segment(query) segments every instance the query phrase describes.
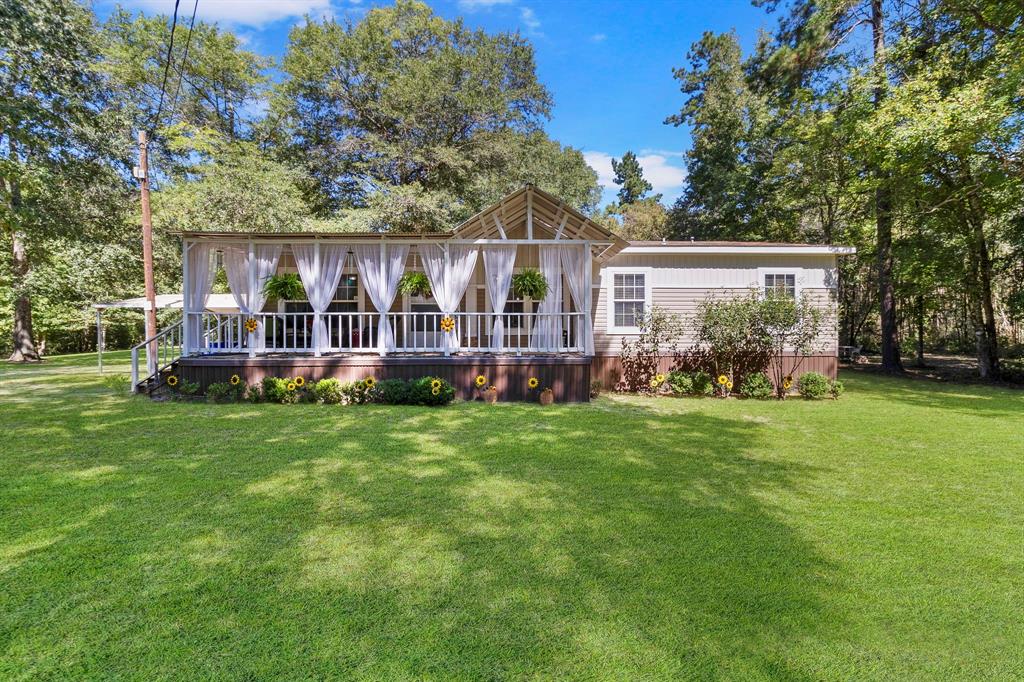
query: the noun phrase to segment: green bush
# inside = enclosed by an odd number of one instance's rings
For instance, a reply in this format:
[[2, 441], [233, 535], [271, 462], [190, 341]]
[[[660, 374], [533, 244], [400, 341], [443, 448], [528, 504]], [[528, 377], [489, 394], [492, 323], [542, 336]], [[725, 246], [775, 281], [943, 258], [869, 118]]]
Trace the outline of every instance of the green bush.
[[355, 404], [362, 404], [372, 402], [374, 387], [364, 379], [358, 381], [348, 382], [340, 384], [341, 400], [342, 404], [348, 405]]
[[845, 389], [844, 384], [838, 379], [831, 382], [830, 388], [833, 399], [837, 399], [841, 396]]
[[679, 395], [690, 395], [693, 389], [693, 378], [690, 373], [674, 370], [668, 373], [667, 381], [673, 393]]
[[745, 398], [762, 400], [771, 398], [774, 393], [774, 388], [772, 383], [768, 376], [762, 372], [757, 372], [746, 375], [741, 383], [739, 391], [740, 395]]
[[299, 388], [291, 378], [265, 377], [262, 382], [262, 396], [265, 401], [286, 404], [293, 404], [299, 402], [301, 395]]
[[692, 389], [692, 395], [703, 396], [709, 396], [713, 394], [714, 390], [714, 381], [711, 375], [707, 372], [703, 370], [699, 370], [692, 375], [693, 388]]
[[377, 384], [374, 390], [376, 401], [386, 404], [396, 405], [401, 404], [406, 404], [410, 402], [410, 387], [408, 383], [401, 379], [389, 379], [381, 381]]
[[208, 401], [216, 403], [235, 402], [242, 398], [246, 387], [243, 384], [233, 385], [228, 382], [217, 382], [209, 384], [206, 388], [205, 393]]
[[438, 377], [425, 376], [410, 383], [410, 402], [414, 404], [433, 406], [446, 405], [454, 400], [455, 394], [454, 388], [446, 381]]
[[326, 378], [316, 382], [313, 387], [313, 392], [317, 401], [326, 404], [340, 404], [343, 398], [341, 388], [341, 384], [339, 380], [335, 378]]
[[806, 372], [799, 377], [797, 384], [799, 394], [804, 398], [810, 400], [819, 400], [824, 398], [830, 394], [831, 389], [830, 380], [823, 374], [816, 372]]
[[252, 384], [244, 389], [244, 396], [245, 400], [251, 403], [258, 403], [262, 402], [264, 398], [260, 384]]

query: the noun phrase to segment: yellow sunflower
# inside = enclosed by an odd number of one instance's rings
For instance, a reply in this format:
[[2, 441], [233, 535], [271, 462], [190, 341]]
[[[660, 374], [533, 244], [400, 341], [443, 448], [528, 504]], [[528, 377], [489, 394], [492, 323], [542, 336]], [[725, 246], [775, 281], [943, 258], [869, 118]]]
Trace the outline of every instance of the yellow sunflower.
[[290, 391], [295, 391], [297, 387], [295, 382], [293, 381], [294, 382], [289, 382], [287, 385], [287, 390]]
[[487, 382], [486, 377], [482, 375], [478, 375], [475, 380], [476, 386], [481, 388], [485, 386]]
[[252, 333], [258, 330], [258, 322], [253, 318], [248, 318], [245, 323], [245, 328], [248, 332]]
[[723, 374], [717, 377], [717, 383], [721, 385], [725, 385], [729, 380], [727, 376]]
[[299, 376], [294, 379], [294, 382], [298, 388], [304, 386], [305, 382], [304, 377], [300, 376]]
[[236, 386], [241, 382], [241, 378], [237, 374], [233, 374], [230, 378], [229, 381], [231, 385]]
[[656, 381], [660, 384], [664, 382], [666, 379], [665, 375], [660, 373], [655, 376], [655, 381]]
[[650, 387], [652, 388], [656, 388], [660, 385], [656, 378], [652, 378], [650, 381]]
[[453, 318], [446, 315], [440, 322], [441, 329], [446, 332], [452, 332], [455, 327], [455, 322]]
[[528, 386], [530, 389], [534, 389], [538, 387], [539, 383], [539, 381], [536, 377], [532, 377], [528, 379]]
[[372, 377], [369, 377], [365, 378], [364, 382], [365, 386], [369, 389], [371, 389], [375, 386], [376, 382], [374, 377], [370, 376]]
[[177, 385], [178, 384], [178, 380], [177, 376], [173, 375], [169, 375], [166, 380], [166, 383], [172, 387]]
[[786, 377], [783, 381], [783, 387], [786, 391], [787, 390], [791, 389], [792, 385], [792, 378], [790, 377]]
[[431, 385], [432, 389], [439, 392], [442, 385], [442, 384], [441, 380], [437, 379], [433, 379], [435, 380], [432, 380]]
[[732, 381], [728, 381], [725, 385], [728, 390], [731, 390], [733, 387], [733, 383]]
[[440, 394], [440, 386], [436, 386], [432, 388], [431, 393], [436, 396]]

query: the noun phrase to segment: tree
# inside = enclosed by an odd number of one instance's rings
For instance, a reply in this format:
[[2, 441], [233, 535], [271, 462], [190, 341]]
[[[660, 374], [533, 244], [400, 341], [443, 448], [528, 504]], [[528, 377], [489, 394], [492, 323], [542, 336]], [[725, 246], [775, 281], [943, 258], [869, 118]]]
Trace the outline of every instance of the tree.
[[[822, 330], [822, 312], [805, 296], [798, 300], [785, 294], [769, 293], [758, 303], [755, 326], [766, 339], [771, 349], [771, 359], [769, 366], [776, 394], [779, 399], [784, 399], [788, 391], [786, 387], [788, 376], [797, 372], [805, 357], [821, 349], [820, 337]], [[795, 355], [792, 367], [787, 370], [785, 366], [786, 351]]]
[[509, 159], [509, 143], [531, 143], [529, 136], [550, 113], [551, 95], [536, 79], [532, 47], [518, 35], [468, 30], [461, 20], [449, 21], [437, 16], [423, 3], [400, 0], [394, 6], [370, 10], [360, 23], [312, 22], [293, 29], [282, 67], [285, 78], [275, 98], [272, 115], [289, 134], [282, 155], [304, 165], [312, 181], [307, 189], [313, 205], [323, 215], [339, 209], [372, 209], [393, 205], [390, 218], [406, 216], [410, 219], [388, 226], [392, 229], [429, 230], [452, 225], [478, 209], [472, 189], [478, 175], [498, 172]]
[[652, 186], [643, 176], [643, 172], [635, 154], [631, 151], [627, 151], [620, 160], [612, 159], [611, 163], [614, 174], [614, 183], [621, 187], [618, 192], [619, 204], [626, 205], [635, 203], [643, 199], [647, 192], [652, 191]]
[[612, 229], [626, 240], [639, 240], [656, 241], [669, 237], [668, 224], [668, 213], [664, 206], [654, 197], [650, 197], [631, 203], [612, 207], [614, 213], [621, 218], [621, 225], [616, 220]]
[[0, 116], [0, 230], [12, 249], [11, 270], [13, 346], [10, 361], [32, 361], [40, 359], [33, 339], [32, 294], [33, 259], [44, 254], [40, 247], [48, 237], [79, 235], [101, 221], [91, 209], [104, 208], [102, 196], [95, 204], [90, 189], [106, 185], [119, 189], [119, 183], [108, 162], [127, 150], [118, 144], [106, 114], [110, 95], [95, 68], [98, 55], [95, 27], [90, 13], [72, 0], [33, 0], [26, 2], [3, 0], [0, 4]]

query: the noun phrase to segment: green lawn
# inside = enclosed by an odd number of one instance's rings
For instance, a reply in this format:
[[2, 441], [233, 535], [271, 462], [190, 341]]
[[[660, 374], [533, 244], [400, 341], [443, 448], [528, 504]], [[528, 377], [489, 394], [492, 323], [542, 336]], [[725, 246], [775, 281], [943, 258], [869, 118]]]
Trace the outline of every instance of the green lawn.
[[[458, 405], [448, 408], [161, 404], [119, 393], [95, 374], [93, 356], [72, 356], [31, 368], [0, 366], [0, 679], [245, 679], [350, 677], [370, 679], [637, 678], [773, 679], [1022, 678], [1024, 659], [1024, 392], [847, 375], [842, 401], [786, 403], [603, 397], [591, 405]], [[126, 370], [124, 354], [111, 355], [115, 370]]]

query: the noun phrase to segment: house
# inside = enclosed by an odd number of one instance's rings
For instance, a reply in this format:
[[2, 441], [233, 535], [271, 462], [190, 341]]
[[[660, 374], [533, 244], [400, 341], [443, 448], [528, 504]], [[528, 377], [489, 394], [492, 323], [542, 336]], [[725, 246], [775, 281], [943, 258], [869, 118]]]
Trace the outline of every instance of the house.
[[[837, 363], [836, 314], [836, 258], [852, 248], [816, 245], [716, 242], [627, 242], [547, 193], [529, 185], [465, 221], [452, 232], [432, 234], [330, 233], [255, 234], [183, 232], [183, 321], [133, 349], [133, 387], [151, 387], [170, 371], [203, 386], [239, 375], [252, 384], [267, 375], [346, 379], [435, 376], [447, 378], [465, 398], [472, 396], [473, 377], [483, 374], [505, 400], [529, 398], [529, 376], [552, 388], [558, 401], [587, 401], [592, 379], [613, 387], [620, 370], [619, 355], [623, 342], [637, 335], [640, 316], [649, 306], [660, 306], [688, 317], [707, 296], [740, 296], [763, 286], [810, 298], [830, 319], [820, 354], [805, 359], [801, 368], [835, 376]], [[517, 299], [510, 285], [512, 274], [525, 268], [538, 268], [549, 284], [544, 300]], [[270, 276], [297, 273], [304, 285], [307, 300], [268, 300], [262, 285]], [[210, 294], [216, 271], [223, 266], [238, 312], [210, 309]], [[399, 279], [406, 272], [425, 272], [432, 288], [430, 297], [399, 294]], [[152, 350], [149, 377], [139, 382], [139, 350]]]

